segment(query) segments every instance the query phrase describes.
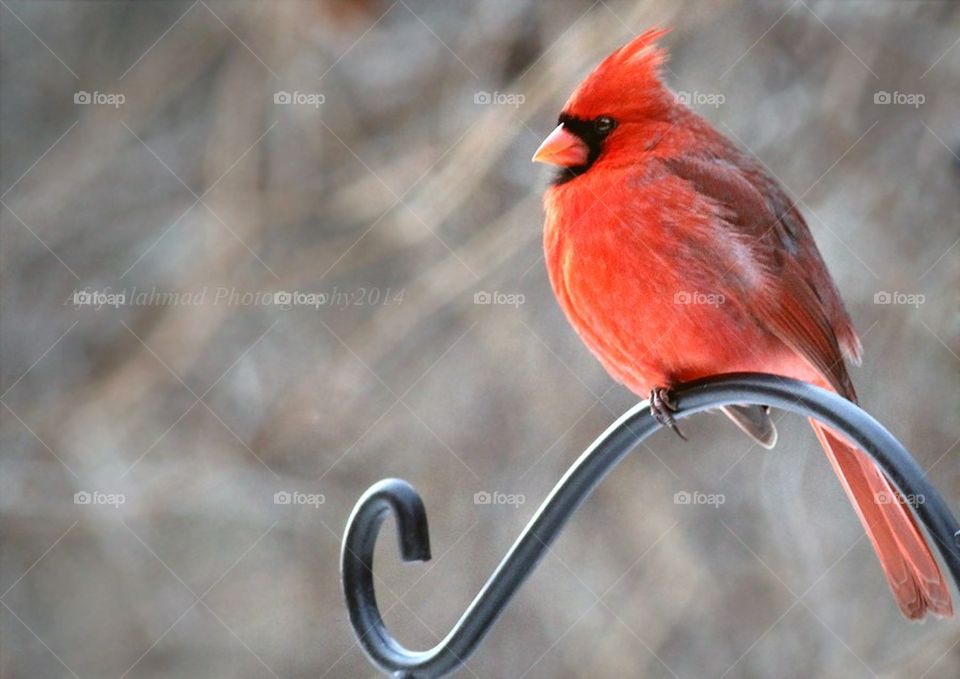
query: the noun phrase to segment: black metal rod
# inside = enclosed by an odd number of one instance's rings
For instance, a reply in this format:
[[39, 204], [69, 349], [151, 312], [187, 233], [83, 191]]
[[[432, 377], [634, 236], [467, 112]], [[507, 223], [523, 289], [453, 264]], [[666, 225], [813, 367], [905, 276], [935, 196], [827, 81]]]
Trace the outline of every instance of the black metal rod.
[[[361, 644], [374, 666], [397, 677], [439, 677], [456, 670], [475, 649], [580, 504], [629, 451], [662, 426], [650, 415], [648, 402], [640, 403], [623, 415], [588, 448], [561, 479], [452, 630], [434, 648], [424, 651], [409, 651], [387, 631], [377, 604], [373, 578], [374, 547], [382, 521], [390, 511], [396, 518], [402, 559], [428, 561], [430, 552], [426, 513], [420, 496], [407, 482], [388, 478], [372, 486], [358, 502], [349, 519], [342, 548], [341, 571], [349, 617]], [[771, 375], [742, 373], [709, 378], [682, 385], [671, 392], [677, 405], [677, 420], [705, 410], [738, 403], [764, 404], [817, 419], [837, 430], [871, 456], [903, 495], [923, 498], [923, 502], [912, 505], [921, 523], [933, 538], [953, 579], [960, 587], [960, 527], [949, 508], [911, 455], [885, 428], [863, 410], [842, 397], [806, 383]]]

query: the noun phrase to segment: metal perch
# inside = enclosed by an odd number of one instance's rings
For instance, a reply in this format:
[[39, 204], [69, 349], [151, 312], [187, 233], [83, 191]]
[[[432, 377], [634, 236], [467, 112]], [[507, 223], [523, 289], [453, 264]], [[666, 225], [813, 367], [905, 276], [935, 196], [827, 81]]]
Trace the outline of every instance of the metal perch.
[[[425, 507], [418, 493], [404, 480], [388, 479], [376, 483], [360, 498], [349, 519], [342, 548], [341, 568], [344, 591], [352, 625], [371, 662], [384, 672], [399, 677], [440, 677], [457, 669], [477, 646], [581, 503], [628, 452], [662, 426], [650, 415], [648, 402], [642, 402], [623, 415], [587, 449], [557, 484], [493, 574], [448, 635], [430, 650], [413, 652], [400, 644], [387, 630], [377, 605], [372, 572], [374, 549], [381, 523], [390, 511], [395, 515], [402, 558], [406, 561], [431, 559]], [[677, 402], [677, 420], [705, 410], [738, 403], [764, 404], [820, 420], [849, 438], [870, 455], [904, 496], [924, 497], [923, 503], [912, 505], [917, 517], [933, 538], [954, 581], [960, 586], [960, 525], [913, 457], [884, 427], [859, 407], [839, 396], [806, 383], [771, 375], [742, 373], [709, 378], [682, 385], [671, 392]]]

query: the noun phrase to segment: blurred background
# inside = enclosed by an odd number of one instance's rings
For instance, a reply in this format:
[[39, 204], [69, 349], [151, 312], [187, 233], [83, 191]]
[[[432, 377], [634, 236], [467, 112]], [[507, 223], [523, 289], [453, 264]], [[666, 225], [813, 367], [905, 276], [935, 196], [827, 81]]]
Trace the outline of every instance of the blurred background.
[[[430, 517], [434, 559], [427, 564], [401, 564], [389, 524], [378, 548], [378, 593], [389, 625], [406, 644], [425, 648], [446, 634], [568, 465], [636, 398], [610, 380], [567, 325], [550, 292], [541, 256], [541, 194], [552, 172], [528, 161], [572, 89], [601, 57], [653, 23], [671, 26], [668, 82], [692, 107], [760, 158], [798, 199], [864, 340], [864, 367], [852, 371], [864, 405], [904, 441], [954, 508], [960, 511], [960, 322], [957, 293], [960, 276], [960, 9], [953, 2], [803, 0], [755, 2], [461, 0], [74, 2], [0, 1], [2, 302], [0, 510], [0, 677], [374, 677], [347, 621], [338, 578], [339, 540], [352, 505], [370, 484], [388, 475], [407, 479], [422, 492]], [[724, 417], [702, 416], [684, 424], [689, 444], [663, 431], [631, 455], [586, 503], [459, 677], [955, 677], [960, 675], [960, 628], [955, 621], [909, 625], [898, 613], [861, 527], [804, 420], [783, 416], [777, 450], [754, 448]], [[712, 504], [679, 504], [677, 493], [714, 494]]]

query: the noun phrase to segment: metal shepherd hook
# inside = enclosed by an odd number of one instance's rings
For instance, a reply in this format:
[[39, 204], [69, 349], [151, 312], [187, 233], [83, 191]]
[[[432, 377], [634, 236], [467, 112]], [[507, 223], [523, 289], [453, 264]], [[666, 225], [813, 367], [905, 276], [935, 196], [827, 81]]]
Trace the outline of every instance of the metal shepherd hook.
[[[558, 483], [474, 600], [444, 639], [427, 651], [411, 651], [400, 644], [387, 630], [377, 605], [373, 577], [374, 548], [382, 521], [392, 512], [398, 529], [401, 556], [405, 561], [430, 560], [429, 535], [425, 508], [418, 493], [405, 481], [390, 478], [376, 483], [360, 498], [349, 519], [342, 548], [341, 564], [342, 580], [350, 619], [360, 643], [373, 664], [386, 673], [399, 677], [441, 677], [457, 669], [477, 646], [581, 503], [628, 452], [662, 426], [650, 414], [648, 402], [642, 402], [623, 415], [584, 452]], [[772, 375], [745, 373], [708, 378], [679, 386], [671, 392], [677, 404], [676, 419], [721, 406], [746, 403], [767, 405], [817, 419], [838, 431], [871, 456], [903, 496], [924, 497], [924, 502], [912, 506], [921, 523], [933, 538], [954, 581], [960, 586], [960, 527], [949, 508], [912, 456], [886, 429], [862, 409], [838, 395], [806, 383]]]

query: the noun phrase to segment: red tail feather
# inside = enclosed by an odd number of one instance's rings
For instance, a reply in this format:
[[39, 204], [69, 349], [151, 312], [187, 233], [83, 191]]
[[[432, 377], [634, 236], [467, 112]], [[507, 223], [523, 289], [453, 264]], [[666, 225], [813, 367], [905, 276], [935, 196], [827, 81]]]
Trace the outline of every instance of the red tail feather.
[[904, 615], [912, 620], [922, 620], [928, 611], [942, 617], [952, 617], [953, 611], [949, 588], [907, 504], [869, 458], [841, 437], [819, 423], [811, 420], [811, 424], [853, 505], [873, 545], [896, 601]]

